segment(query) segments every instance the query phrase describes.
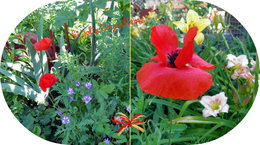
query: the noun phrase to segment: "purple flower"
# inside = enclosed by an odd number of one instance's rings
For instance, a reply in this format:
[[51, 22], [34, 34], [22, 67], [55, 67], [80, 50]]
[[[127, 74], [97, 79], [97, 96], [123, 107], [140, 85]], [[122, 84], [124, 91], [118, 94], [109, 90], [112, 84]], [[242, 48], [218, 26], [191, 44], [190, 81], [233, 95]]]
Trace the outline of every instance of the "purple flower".
[[73, 88], [69, 88], [69, 90], [67, 90], [68, 94], [74, 94]]
[[77, 80], [76, 82], [76, 86], [80, 87], [81, 86], [79, 82]]
[[[115, 120], [120, 121], [123, 119], [119, 116], [117, 116], [116, 115]], [[117, 122], [116, 124], [118, 124]]]
[[85, 85], [85, 87], [89, 89], [91, 92], [92, 90], [92, 83], [87, 81]]
[[71, 101], [74, 101], [73, 97], [69, 96], [69, 100]]
[[61, 110], [57, 110], [57, 114], [61, 116], [62, 115], [62, 111]]
[[70, 118], [65, 115], [62, 119], [62, 124], [66, 124], [70, 123]]
[[123, 119], [119, 116], [117, 116], [116, 115], [115, 120], [120, 121]]
[[109, 138], [106, 138], [104, 141], [104, 143], [109, 144], [110, 142]]
[[91, 100], [92, 98], [88, 95], [89, 96], [84, 96], [83, 100], [87, 105]]
[[127, 107], [126, 105], [126, 109], [130, 114], [130, 105], [128, 105]]

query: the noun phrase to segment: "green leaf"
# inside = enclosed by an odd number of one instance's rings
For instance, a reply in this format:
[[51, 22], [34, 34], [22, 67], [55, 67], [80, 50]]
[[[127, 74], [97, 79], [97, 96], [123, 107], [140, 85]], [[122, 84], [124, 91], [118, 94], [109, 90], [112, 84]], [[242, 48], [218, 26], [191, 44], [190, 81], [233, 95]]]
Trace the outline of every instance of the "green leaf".
[[41, 18], [38, 30], [37, 34], [38, 38], [38, 41], [42, 39], [43, 37], [43, 15], [42, 13]]
[[[103, 12], [104, 14], [105, 15], [111, 18], [112, 18], [114, 14], [113, 15], [113, 10], [109, 9], [109, 10]], [[108, 23], [108, 25], [109, 25], [109, 24]]]
[[60, 54], [62, 54], [66, 51], [65, 46], [63, 35], [63, 33], [62, 31], [60, 35], [57, 35], [57, 38], [60, 49]]
[[20, 85], [20, 86], [24, 86], [25, 87], [26, 86], [30, 88], [31, 88], [31, 86], [19, 77], [14, 75], [14, 74], [11, 73], [0, 68], [0, 73], [1, 73], [9, 78]]
[[101, 9], [105, 9], [107, 2], [107, 0], [103, 1], [105, 0], [98, 0], [92, 3], [94, 4], [92, 5], [96, 6], [96, 7]]
[[123, 0], [123, 5], [125, 6], [131, 3], [130, 2], [129, 0], [128, 0]]
[[35, 50], [33, 45], [27, 37], [26, 42], [26, 44], [29, 50], [29, 52], [33, 66], [35, 78], [36, 78], [37, 84], [39, 84], [40, 77], [44, 74], [42, 74], [41, 64], [39, 56], [36, 52], [36, 50]]
[[30, 69], [24, 66], [19, 63], [15, 62], [16, 63], [6, 62], [1, 62], [1, 65], [3, 65], [12, 69], [23, 73], [33, 78], [34, 78], [33, 71]]
[[6, 60], [4, 61], [10, 62], [11, 61], [6, 53], [5, 49], [4, 51], [3, 49], [3, 54], [2, 54], [4, 59]]
[[182, 117], [172, 120], [172, 123], [178, 122], [181, 123], [192, 123], [207, 124], [221, 124], [228, 127], [233, 128], [237, 125], [236, 124], [235, 122], [223, 119], [215, 118], [205, 118], [201, 116], [185, 116], [187, 117]]
[[218, 27], [218, 15], [215, 15], [214, 19], [215, 29], [219, 28]]
[[49, 72], [48, 65], [48, 61], [47, 56], [45, 52], [46, 51], [40, 51], [40, 56], [41, 56], [40, 60], [42, 60], [43, 66], [43, 70], [44, 74]]
[[27, 88], [25, 85], [23, 89], [22, 87], [15, 85], [6, 83], [2, 83], [1, 86], [3, 90], [6, 89], [5, 91], [21, 95], [27, 97], [29, 99], [35, 100], [38, 94], [33, 90], [31, 88]]
[[86, 119], [86, 123], [87, 125], [91, 125], [95, 123], [94, 122], [92, 119]]
[[113, 84], [105, 85], [102, 83], [100, 87], [100, 91], [101, 90], [106, 93], [109, 94], [113, 92], [115, 88], [115, 85]]
[[25, 127], [31, 131], [33, 130], [33, 126], [35, 121], [35, 119], [32, 115], [30, 112], [29, 114], [25, 115], [27, 116], [23, 115], [20, 117], [22, 121], [22, 123]]
[[66, 17], [61, 15], [57, 15], [55, 18], [55, 27], [58, 28], [64, 25], [64, 23], [69, 19]]
[[84, 21], [86, 21], [89, 15], [90, 11], [88, 7], [88, 5], [85, 1], [85, 3], [79, 6], [78, 5], [79, 12], [80, 10], [79, 17], [78, 15], [79, 20]]
[[41, 132], [41, 130], [40, 126], [36, 125], [37, 126], [34, 126], [33, 132], [35, 135], [40, 136]]

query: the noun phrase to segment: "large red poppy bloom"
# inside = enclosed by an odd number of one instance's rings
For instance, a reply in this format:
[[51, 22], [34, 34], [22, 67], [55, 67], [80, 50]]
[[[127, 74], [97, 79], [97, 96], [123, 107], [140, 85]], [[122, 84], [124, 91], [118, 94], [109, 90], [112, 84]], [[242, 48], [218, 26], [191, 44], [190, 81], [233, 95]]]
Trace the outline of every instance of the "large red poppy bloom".
[[47, 50], [49, 49], [52, 42], [52, 39], [48, 38], [44, 38], [40, 40], [34, 44], [34, 48], [38, 51]]
[[46, 89], [51, 87], [51, 86], [55, 84], [55, 82], [59, 79], [54, 77], [56, 76], [53, 74], [47, 73], [43, 75], [40, 79], [39, 85], [44, 92], [46, 92]]
[[212, 86], [212, 78], [211, 74], [203, 70], [210, 70], [215, 68], [215, 66], [208, 63], [194, 53], [194, 38], [196, 35], [198, 30], [197, 27], [194, 27], [189, 30], [184, 38], [183, 48], [177, 48], [178, 44], [178, 40], [177, 36], [171, 28], [167, 26], [163, 25], [153, 26], [150, 36], [151, 36], [151, 41], [154, 45], [158, 55], [155, 56], [149, 59], [154, 61], [158, 63], [151, 62], [144, 64], [141, 69], [137, 73], [137, 80], [141, 89], [145, 92], [153, 95], [167, 98], [187, 100], [195, 100]]

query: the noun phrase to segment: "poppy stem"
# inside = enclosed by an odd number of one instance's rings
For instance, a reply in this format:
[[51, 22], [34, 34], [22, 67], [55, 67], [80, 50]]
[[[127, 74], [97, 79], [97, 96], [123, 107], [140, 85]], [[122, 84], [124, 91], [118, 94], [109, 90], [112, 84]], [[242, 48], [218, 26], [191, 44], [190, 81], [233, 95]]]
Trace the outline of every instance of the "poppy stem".
[[172, 144], [171, 143], [171, 138], [172, 124], [172, 117], [173, 103], [173, 99], [170, 99], [170, 126], [169, 137], [169, 141], [168, 145]]

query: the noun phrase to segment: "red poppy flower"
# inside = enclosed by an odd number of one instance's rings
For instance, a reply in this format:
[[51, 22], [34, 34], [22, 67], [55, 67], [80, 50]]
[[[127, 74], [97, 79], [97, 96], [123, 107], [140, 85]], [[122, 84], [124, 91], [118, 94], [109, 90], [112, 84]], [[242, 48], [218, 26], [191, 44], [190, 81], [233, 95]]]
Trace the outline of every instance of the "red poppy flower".
[[194, 27], [189, 30], [184, 38], [183, 48], [177, 48], [178, 44], [178, 40], [177, 36], [171, 28], [167, 26], [163, 25], [153, 26], [150, 36], [151, 36], [151, 41], [154, 45], [158, 55], [155, 56], [149, 59], [154, 61], [158, 63], [151, 62], [144, 64], [141, 69], [137, 73], [137, 80], [141, 89], [145, 92], [153, 95], [167, 98], [187, 100], [195, 100], [212, 86], [212, 78], [211, 74], [203, 70], [215, 69], [214, 65], [208, 63], [194, 53], [194, 38], [196, 35], [198, 30], [197, 27]]
[[47, 73], [43, 75], [40, 79], [39, 85], [44, 92], [46, 92], [46, 89], [51, 87], [51, 86], [55, 84], [55, 83], [58, 79], [59, 78], [55, 78], [55, 75], [48, 73]]
[[44, 38], [40, 40], [34, 44], [34, 48], [38, 51], [44, 50], [48, 50], [50, 47], [52, 40], [53, 39], [48, 38]]

